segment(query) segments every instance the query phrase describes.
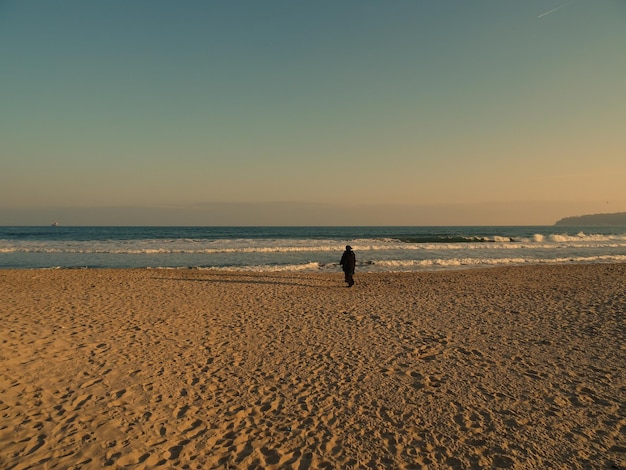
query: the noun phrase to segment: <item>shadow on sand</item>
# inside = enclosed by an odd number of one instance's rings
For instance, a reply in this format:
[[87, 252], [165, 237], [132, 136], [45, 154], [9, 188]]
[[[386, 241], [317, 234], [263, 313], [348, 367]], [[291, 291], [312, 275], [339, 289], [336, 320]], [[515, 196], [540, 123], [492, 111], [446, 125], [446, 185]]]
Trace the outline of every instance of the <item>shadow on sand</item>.
[[212, 283], [247, 284], [268, 285], [278, 285], [319, 288], [344, 288], [342, 275], [335, 280], [327, 277], [294, 275], [289, 276], [285, 275], [262, 274], [234, 273], [212, 273], [203, 273], [201, 277], [155, 277], [155, 279], [173, 281], [182, 281]]

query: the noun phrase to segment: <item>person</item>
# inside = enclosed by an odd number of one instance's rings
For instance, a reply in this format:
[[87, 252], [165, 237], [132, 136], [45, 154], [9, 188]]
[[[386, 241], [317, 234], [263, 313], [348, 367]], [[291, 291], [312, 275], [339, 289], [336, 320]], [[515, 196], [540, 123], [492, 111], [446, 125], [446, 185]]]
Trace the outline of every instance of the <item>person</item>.
[[349, 285], [346, 287], [352, 287], [354, 284], [353, 276], [355, 272], [356, 258], [355, 254], [352, 250], [352, 246], [347, 245], [341, 259], [340, 264], [341, 265], [345, 275], [345, 282]]

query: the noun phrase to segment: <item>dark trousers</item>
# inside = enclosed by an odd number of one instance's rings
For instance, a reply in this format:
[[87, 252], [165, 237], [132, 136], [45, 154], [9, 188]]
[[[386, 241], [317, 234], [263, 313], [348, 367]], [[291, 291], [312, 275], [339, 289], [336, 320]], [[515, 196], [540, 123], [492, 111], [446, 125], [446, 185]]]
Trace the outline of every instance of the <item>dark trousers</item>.
[[354, 285], [353, 274], [355, 273], [348, 271], [344, 271], [345, 277], [345, 282], [350, 286]]

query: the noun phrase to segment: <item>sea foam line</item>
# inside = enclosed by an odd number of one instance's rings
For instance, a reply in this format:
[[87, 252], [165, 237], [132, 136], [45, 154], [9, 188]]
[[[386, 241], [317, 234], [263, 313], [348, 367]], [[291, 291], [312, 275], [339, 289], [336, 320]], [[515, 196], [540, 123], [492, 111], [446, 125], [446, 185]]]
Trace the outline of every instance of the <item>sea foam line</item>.
[[[341, 252], [344, 245], [260, 246], [216, 247], [212, 248], [206, 247], [172, 246], [168, 247], [158, 246], [134, 246], [105, 245], [95, 246], [86, 242], [84, 245], [57, 246], [43, 245], [15, 245], [0, 247], [0, 254], [19, 253], [40, 253], [103, 254], [123, 254], [142, 255], [165, 254], [233, 254], [274, 253]], [[561, 247], [584, 248], [626, 248], [626, 240], [613, 239], [615, 240], [555, 241], [547, 241], [535, 242], [527, 241], [487, 244], [483, 243], [451, 244], [408, 244], [404, 243], [386, 244], [352, 244], [354, 250], [362, 252], [395, 250], [400, 251], [430, 251], [439, 250], [444, 251], [485, 250], [496, 251], [501, 250], [552, 249]]]
[[[463, 258], [419, 260], [382, 260], [359, 263], [357, 267], [357, 273], [378, 272], [402, 272], [431, 271], [447, 269], [467, 269], [489, 267], [529, 265], [539, 265], [613, 263], [626, 262], [626, 255], [602, 255], [598, 256], [591, 256], [565, 257], [548, 259], [540, 258], [520, 258], [522, 257], [493, 259], [487, 258]], [[330, 263], [306, 262], [298, 264], [275, 265], [271, 264], [263, 265], [217, 266], [197, 266], [193, 269], [235, 272], [249, 271], [260, 272], [341, 272], [338, 263]], [[171, 269], [189, 269], [189, 267], [168, 268]]]

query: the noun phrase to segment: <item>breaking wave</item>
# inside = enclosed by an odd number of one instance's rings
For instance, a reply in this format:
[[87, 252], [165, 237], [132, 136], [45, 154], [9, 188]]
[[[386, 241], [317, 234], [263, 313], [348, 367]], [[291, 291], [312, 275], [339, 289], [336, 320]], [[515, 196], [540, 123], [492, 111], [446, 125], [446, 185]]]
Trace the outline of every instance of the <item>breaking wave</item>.
[[67, 228], [66, 232], [48, 229], [23, 227], [11, 229], [0, 227], [0, 268], [93, 267], [150, 267], [274, 271], [336, 272], [338, 259], [346, 244], [350, 244], [357, 253], [359, 272], [429, 270], [524, 264], [626, 262], [626, 228], [582, 230], [555, 233], [554, 227], [467, 227], [432, 228], [408, 227], [348, 227], [222, 228], [143, 228], [85, 227]]

